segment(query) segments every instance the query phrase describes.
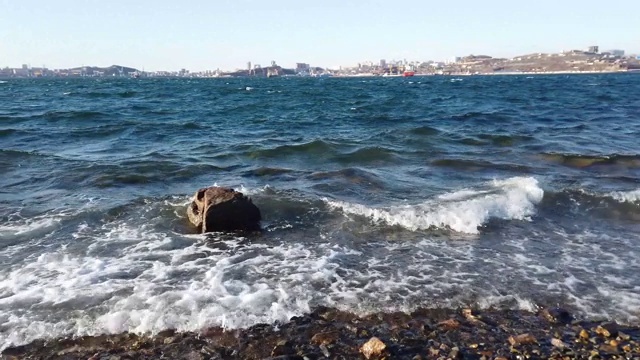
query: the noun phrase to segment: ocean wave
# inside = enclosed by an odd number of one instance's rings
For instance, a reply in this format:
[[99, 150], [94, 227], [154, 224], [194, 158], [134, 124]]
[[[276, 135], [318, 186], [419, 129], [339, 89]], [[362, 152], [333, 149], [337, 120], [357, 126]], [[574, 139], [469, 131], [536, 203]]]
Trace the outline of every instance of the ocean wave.
[[106, 117], [110, 115], [103, 112], [96, 111], [80, 110], [70, 110], [68, 111], [49, 111], [41, 115], [41, 117], [50, 121], [63, 120], [90, 120], [102, 117]]
[[298, 144], [277, 146], [277, 147], [269, 149], [262, 149], [249, 152], [247, 155], [252, 158], [276, 158], [292, 156], [325, 156], [334, 152], [335, 152], [335, 146], [329, 142], [321, 140], [315, 140], [309, 142]]
[[426, 126], [422, 126], [414, 128], [409, 131], [411, 134], [427, 136], [432, 136], [437, 135], [441, 133], [441, 131], [434, 127], [428, 126], [424, 125]]
[[540, 155], [544, 160], [570, 167], [579, 168], [588, 168], [594, 166], [620, 166], [630, 168], [640, 168], [640, 155], [624, 155], [620, 154], [602, 155], [560, 154], [562, 153], [544, 153]]
[[619, 191], [611, 192], [607, 194], [609, 196], [617, 201], [621, 202], [636, 203], [640, 202], [640, 189], [635, 189], [637, 190], [625, 191]]
[[17, 132], [18, 132], [18, 130], [8, 128], [10, 129], [0, 129], [0, 137], [11, 135]]
[[486, 160], [482, 160], [476, 159], [477, 160], [455, 159], [438, 159], [431, 162], [432, 166], [445, 167], [449, 167], [462, 170], [473, 171], [489, 169], [490, 170], [498, 170], [519, 172], [524, 173], [528, 173], [532, 171], [532, 169], [526, 165], [503, 163], [497, 163]]
[[378, 146], [374, 147], [366, 147], [358, 149], [352, 152], [338, 155], [333, 158], [339, 163], [347, 164], [354, 163], [371, 163], [392, 161], [397, 156], [393, 151], [387, 148]]
[[258, 177], [266, 177], [279, 176], [296, 172], [295, 170], [286, 168], [270, 167], [261, 167], [246, 171], [244, 174], [245, 176]]
[[416, 205], [405, 205], [386, 208], [373, 208], [363, 205], [331, 200], [326, 200], [331, 207], [341, 210], [347, 214], [357, 215], [366, 217], [375, 222], [380, 222], [390, 225], [398, 225], [413, 231], [440, 228], [448, 229], [458, 232], [472, 234], [478, 234], [480, 228], [489, 220], [493, 218], [509, 220], [526, 220], [535, 214], [535, 206], [542, 201], [544, 192], [538, 185], [538, 181], [531, 177], [516, 177], [504, 180], [497, 180], [488, 185], [488, 190], [462, 190], [462, 193], [454, 193], [440, 197], [439, 201], [430, 200]]

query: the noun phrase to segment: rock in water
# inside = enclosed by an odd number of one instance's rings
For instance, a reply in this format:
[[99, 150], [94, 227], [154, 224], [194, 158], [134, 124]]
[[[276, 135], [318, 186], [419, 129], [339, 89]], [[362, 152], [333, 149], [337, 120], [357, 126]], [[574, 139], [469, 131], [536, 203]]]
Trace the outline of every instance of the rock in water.
[[194, 196], [192, 201], [187, 210], [189, 221], [204, 233], [215, 231], [251, 231], [260, 230], [261, 213], [257, 206], [252, 203], [251, 199], [241, 193], [229, 188], [217, 187], [211, 187], [198, 190]]

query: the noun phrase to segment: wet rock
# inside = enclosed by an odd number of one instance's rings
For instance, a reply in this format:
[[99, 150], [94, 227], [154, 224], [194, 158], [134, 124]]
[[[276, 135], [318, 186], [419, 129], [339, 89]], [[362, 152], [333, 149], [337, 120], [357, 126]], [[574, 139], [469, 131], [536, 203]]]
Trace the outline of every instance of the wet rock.
[[622, 341], [628, 341], [630, 338], [630, 336], [625, 333], [619, 330], [617, 338]]
[[579, 337], [584, 340], [588, 340], [590, 337], [589, 333], [584, 329], [582, 329], [579, 334]]
[[315, 345], [326, 345], [334, 343], [339, 337], [339, 332], [335, 331], [331, 332], [324, 332], [315, 334], [311, 339], [311, 343]]
[[599, 348], [600, 351], [607, 354], [614, 355], [619, 354], [620, 352], [618, 348], [614, 346], [605, 344], [606, 345], [601, 345]]
[[[228, 359], [232, 360], [265, 359], [277, 360], [363, 359], [368, 355], [369, 360], [394, 359], [555, 359], [629, 359], [640, 358], [640, 325], [620, 326], [616, 337], [605, 337], [603, 330], [596, 331], [599, 326], [608, 330], [608, 323], [574, 321], [570, 324], [551, 323], [538, 313], [507, 310], [476, 310], [470, 315], [482, 321], [482, 326], [473, 325], [460, 309], [421, 309], [409, 315], [403, 313], [377, 314], [361, 317], [334, 309], [325, 308], [320, 311], [294, 318], [275, 327], [271, 324], [259, 324], [247, 329], [227, 330], [220, 328], [203, 329], [197, 332], [162, 332], [154, 336], [146, 336], [130, 334], [106, 335], [45, 341], [39, 340], [27, 345], [5, 349], [0, 359], [24, 359], [107, 360], [111, 358], [148, 360], [153, 359]], [[456, 329], [450, 329], [443, 324], [457, 324]], [[379, 336], [378, 342], [370, 340], [372, 334]], [[370, 335], [364, 337], [359, 334], [365, 332]]]
[[449, 360], [450, 359], [462, 359], [463, 357], [458, 347], [453, 347], [448, 355]]
[[320, 346], [319, 347], [325, 357], [328, 358], [330, 357], [330, 353], [328, 349], [325, 344], [320, 344]]
[[386, 346], [381, 340], [376, 337], [372, 337], [371, 339], [361, 346], [360, 352], [364, 355], [366, 359], [370, 359], [372, 357], [376, 356], [380, 356], [386, 348]]
[[452, 330], [456, 329], [460, 327], [460, 322], [454, 319], [448, 319], [438, 323], [438, 326], [448, 330]]
[[537, 342], [536, 338], [532, 335], [528, 333], [524, 334], [522, 334], [515, 336], [510, 336], [508, 340], [511, 345], [515, 347], [522, 345], [534, 344], [537, 343]]
[[187, 209], [187, 214], [190, 222], [195, 226], [203, 233], [215, 231], [254, 231], [260, 229], [261, 214], [259, 209], [252, 203], [251, 199], [241, 193], [229, 188], [217, 187], [211, 187], [198, 190], [194, 196], [191, 203]]
[[271, 353], [272, 357], [276, 356], [289, 355], [293, 353], [294, 353], [294, 351], [292, 347], [290, 342], [286, 340], [280, 340], [273, 349]]
[[568, 324], [572, 322], [573, 318], [571, 314], [567, 311], [561, 308], [550, 308], [546, 309], [543, 309], [540, 313], [546, 320], [552, 323], [557, 324]]
[[613, 337], [617, 336], [618, 332], [618, 329], [617, 324], [613, 323], [605, 323], [607, 324], [602, 324], [598, 326], [597, 326], [596, 330], [595, 330], [597, 334], [602, 336], [606, 338]]
[[561, 349], [563, 349], [567, 347], [567, 345], [561, 340], [557, 338], [554, 338], [551, 340], [551, 344], [555, 347]]

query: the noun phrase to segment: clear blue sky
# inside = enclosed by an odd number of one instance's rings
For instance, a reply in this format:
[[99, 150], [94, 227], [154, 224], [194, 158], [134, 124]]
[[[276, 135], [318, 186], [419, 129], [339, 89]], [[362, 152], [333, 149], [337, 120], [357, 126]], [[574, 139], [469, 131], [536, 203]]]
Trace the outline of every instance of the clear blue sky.
[[116, 64], [151, 70], [176, 70], [182, 68], [193, 70], [242, 68], [248, 61], [264, 65], [275, 59], [282, 66], [293, 66], [297, 61], [319, 66], [353, 65], [368, 60], [377, 62], [381, 59], [443, 60], [462, 55], [483, 54], [508, 57], [532, 52], [556, 52], [566, 49], [600, 45], [601, 49], [623, 49], [629, 52], [640, 52], [640, 0], [540, 0], [536, 1], [476, 0], [431, 1], [425, 0], [382, 1], [346, 0], [267, 0], [263, 1], [231, 0], [0, 0], [0, 66], [17, 67], [24, 63], [52, 68], [63, 68], [84, 65], [106, 66]]

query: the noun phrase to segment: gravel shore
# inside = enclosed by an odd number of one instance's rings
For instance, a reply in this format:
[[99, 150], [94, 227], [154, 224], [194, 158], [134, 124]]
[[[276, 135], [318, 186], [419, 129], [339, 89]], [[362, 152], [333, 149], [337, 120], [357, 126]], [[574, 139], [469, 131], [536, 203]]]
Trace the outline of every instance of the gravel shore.
[[400, 313], [378, 313], [363, 317], [329, 308], [319, 308], [307, 315], [293, 318], [288, 323], [256, 325], [248, 329], [232, 330], [209, 328], [197, 333], [193, 332], [178, 333], [170, 330], [151, 336], [129, 334], [107, 335], [69, 339], [42, 340], [23, 346], [5, 349], [0, 358], [5, 359], [80, 359], [103, 360], [145, 359], [291, 359], [409, 359], [413, 360], [424, 359], [640, 359], [640, 327], [620, 325], [610, 322], [576, 319], [568, 312], [560, 308], [543, 309], [536, 313], [522, 311], [453, 309], [421, 309], [410, 314]]

